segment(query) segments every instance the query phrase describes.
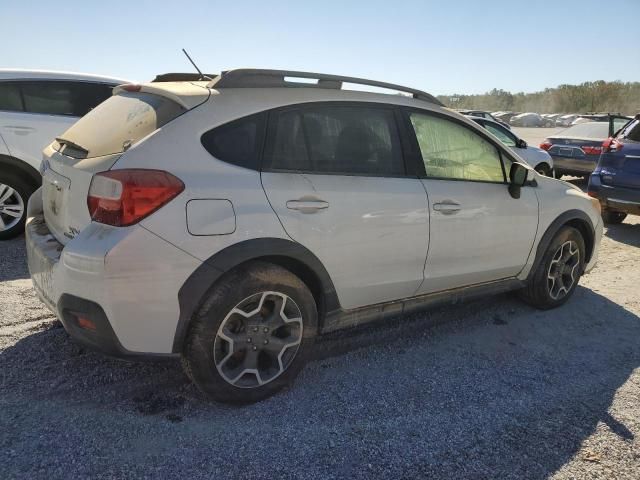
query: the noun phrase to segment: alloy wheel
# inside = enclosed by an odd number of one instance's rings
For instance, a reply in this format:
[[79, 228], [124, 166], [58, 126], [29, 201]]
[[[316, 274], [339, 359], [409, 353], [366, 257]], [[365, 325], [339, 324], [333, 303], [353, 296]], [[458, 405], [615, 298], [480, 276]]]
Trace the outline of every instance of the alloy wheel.
[[226, 316], [219, 327], [214, 343], [214, 362], [219, 373], [225, 381], [239, 388], [255, 388], [267, 384], [279, 376], [290, 366], [296, 355], [301, 344], [303, 331], [303, 322], [301, 310], [292, 298], [281, 292], [267, 291], [247, 297], [235, 306]]
[[11, 186], [0, 183], [0, 231], [5, 231], [11, 229], [21, 221], [25, 210], [25, 205], [22, 196], [13, 188]]
[[550, 264], [548, 272], [547, 281], [549, 294], [553, 300], [558, 300], [564, 298], [569, 292], [577, 280], [577, 273], [580, 263], [580, 251], [576, 242], [572, 240], [568, 240], [561, 245], [555, 253]]

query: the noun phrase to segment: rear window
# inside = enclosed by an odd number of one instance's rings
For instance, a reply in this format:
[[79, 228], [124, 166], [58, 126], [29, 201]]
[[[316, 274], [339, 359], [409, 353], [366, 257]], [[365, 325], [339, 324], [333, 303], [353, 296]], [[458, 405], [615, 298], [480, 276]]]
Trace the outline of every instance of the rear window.
[[136, 142], [164, 125], [184, 112], [184, 108], [171, 100], [164, 97], [152, 94], [136, 92], [123, 92], [110, 98], [92, 110], [57, 139], [61, 153], [76, 158], [87, 158], [119, 153], [123, 152]]
[[640, 120], [633, 120], [620, 132], [619, 137], [629, 141], [640, 142]]
[[579, 124], [571, 127], [563, 131], [560, 136], [563, 137], [585, 139], [604, 140], [609, 136], [609, 126], [608, 122], [589, 122], [587, 123]]

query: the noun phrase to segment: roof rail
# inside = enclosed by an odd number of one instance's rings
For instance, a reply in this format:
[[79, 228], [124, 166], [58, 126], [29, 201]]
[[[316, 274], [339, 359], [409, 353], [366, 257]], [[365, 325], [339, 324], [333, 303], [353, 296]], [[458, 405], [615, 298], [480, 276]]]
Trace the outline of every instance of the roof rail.
[[[407, 87], [373, 80], [329, 74], [295, 71], [259, 69], [235, 69], [223, 72], [208, 83], [207, 88], [270, 88], [295, 87], [337, 89], [341, 89], [343, 83], [350, 83], [371, 86], [411, 94], [413, 98], [444, 106], [439, 100], [432, 95], [422, 91]], [[317, 83], [289, 81], [285, 77], [312, 79], [317, 79]]]

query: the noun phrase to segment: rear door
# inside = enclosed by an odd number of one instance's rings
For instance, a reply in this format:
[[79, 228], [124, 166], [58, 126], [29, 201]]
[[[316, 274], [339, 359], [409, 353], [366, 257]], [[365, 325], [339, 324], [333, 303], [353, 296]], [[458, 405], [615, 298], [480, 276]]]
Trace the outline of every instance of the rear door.
[[0, 132], [6, 143], [11, 155], [27, 162], [38, 170], [42, 156], [42, 150], [57, 137], [91, 109], [111, 96], [111, 86], [99, 83], [63, 81], [39, 81], [25, 80], [3, 83], [0, 87], [14, 98], [12, 111], [4, 111], [0, 116]]
[[429, 239], [427, 196], [419, 179], [406, 173], [395, 108], [374, 104], [351, 104], [332, 102], [320, 104], [306, 104], [271, 112], [263, 163], [262, 182], [269, 201], [289, 236], [309, 249], [323, 263], [334, 283], [342, 308], [351, 308], [408, 297], [414, 294], [423, 280], [423, 270]]
[[505, 157], [508, 169], [502, 166], [503, 155], [498, 147], [474, 129], [449, 117], [421, 111], [407, 111], [408, 121], [416, 136], [416, 149], [424, 165], [424, 185], [430, 202], [430, 245], [424, 273], [425, 280], [418, 293], [428, 293], [515, 277], [523, 268], [531, 251], [538, 224], [538, 201], [534, 189], [528, 185], [522, 188], [520, 198], [514, 200], [509, 193], [505, 175], [512, 163]]

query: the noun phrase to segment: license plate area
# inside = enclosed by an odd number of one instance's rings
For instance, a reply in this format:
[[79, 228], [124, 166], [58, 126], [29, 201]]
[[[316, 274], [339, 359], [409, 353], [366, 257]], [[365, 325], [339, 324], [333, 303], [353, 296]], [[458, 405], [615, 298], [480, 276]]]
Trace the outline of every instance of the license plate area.
[[559, 155], [567, 157], [572, 157], [573, 155], [573, 148], [569, 147], [560, 147], [559, 150]]

